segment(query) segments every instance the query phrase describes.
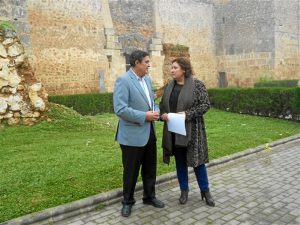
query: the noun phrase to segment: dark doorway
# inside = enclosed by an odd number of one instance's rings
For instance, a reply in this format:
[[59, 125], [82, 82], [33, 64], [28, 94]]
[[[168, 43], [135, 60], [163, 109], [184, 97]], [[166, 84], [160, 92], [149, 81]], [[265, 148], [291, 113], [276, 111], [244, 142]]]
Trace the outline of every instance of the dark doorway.
[[219, 72], [219, 87], [222, 88], [226, 88], [228, 85], [227, 81], [226, 74], [225, 72]]

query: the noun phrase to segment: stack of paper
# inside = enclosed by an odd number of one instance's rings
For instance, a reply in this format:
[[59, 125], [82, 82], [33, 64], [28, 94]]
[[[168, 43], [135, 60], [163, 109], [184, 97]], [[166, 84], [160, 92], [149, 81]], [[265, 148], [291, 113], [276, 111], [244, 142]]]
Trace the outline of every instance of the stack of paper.
[[168, 131], [180, 134], [186, 136], [185, 119], [185, 114], [177, 113], [168, 113], [168, 121], [167, 123], [168, 127]]

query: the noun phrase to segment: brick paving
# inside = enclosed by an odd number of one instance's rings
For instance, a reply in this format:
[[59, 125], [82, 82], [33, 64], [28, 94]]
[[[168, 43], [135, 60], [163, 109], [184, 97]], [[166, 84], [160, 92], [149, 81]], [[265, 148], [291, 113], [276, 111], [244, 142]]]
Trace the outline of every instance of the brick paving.
[[157, 197], [167, 205], [162, 209], [157, 209], [148, 205], [143, 205], [141, 200], [142, 196], [142, 191], [136, 192], [135, 197], [137, 201], [133, 207], [131, 216], [128, 218], [124, 218], [120, 215], [121, 203], [115, 203], [104, 207], [104, 208], [76, 216], [59, 222], [50, 223], [56, 225], [105, 225], [128, 224], [132, 225], [149, 224], [169, 225], [178, 224], [182, 225], [197, 224], [201, 225], [222, 224], [234, 225], [239, 224], [249, 225], [254, 224], [262, 225], [273, 224], [277, 225], [290, 224], [300, 224], [300, 140], [298, 139], [272, 148], [272, 150], [266, 150], [240, 158], [230, 162], [214, 166], [208, 168], [209, 177], [212, 194], [216, 202], [216, 207], [213, 208], [206, 205], [201, 199], [200, 193], [193, 173], [189, 174], [190, 182], [190, 188], [189, 199], [186, 205], [179, 205], [178, 200], [180, 193], [179, 187], [176, 179], [165, 182], [157, 186]]

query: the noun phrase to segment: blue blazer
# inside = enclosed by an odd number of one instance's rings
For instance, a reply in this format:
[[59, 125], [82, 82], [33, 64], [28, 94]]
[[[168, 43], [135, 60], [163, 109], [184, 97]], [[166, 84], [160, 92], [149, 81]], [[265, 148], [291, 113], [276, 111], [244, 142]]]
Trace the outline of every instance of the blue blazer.
[[[141, 147], [146, 145], [149, 139], [150, 133], [150, 123], [145, 120], [147, 111], [152, 110], [153, 106], [149, 105], [148, 100], [136, 76], [130, 68], [126, 73], [122, 75], [116, 80], [114, 90], [113, 96], [113, 100], [114, 110], [118, 117], [119, 121], [115, 139], [121, 144], [123, 145]], [[154, 103], [154, 94], [153, 94], [151, 81], [148, 75], [144, 77], [149, 91], [152, 104]], [[159, 112], [159, 107], [154, 104], [155, 110]]]

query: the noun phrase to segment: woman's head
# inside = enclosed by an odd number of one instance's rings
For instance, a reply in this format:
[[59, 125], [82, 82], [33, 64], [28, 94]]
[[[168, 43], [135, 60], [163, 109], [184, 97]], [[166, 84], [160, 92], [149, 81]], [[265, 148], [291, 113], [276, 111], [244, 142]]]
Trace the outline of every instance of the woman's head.
[[177, 58], [173, 60], [172, 59], [171, 75], [174, 80], [179, 81], [182, 79], [184, 80], [185, 77], [189, 77], [192, 76], [193, 73], [190, 61], [188, 59], [182, 58]]

